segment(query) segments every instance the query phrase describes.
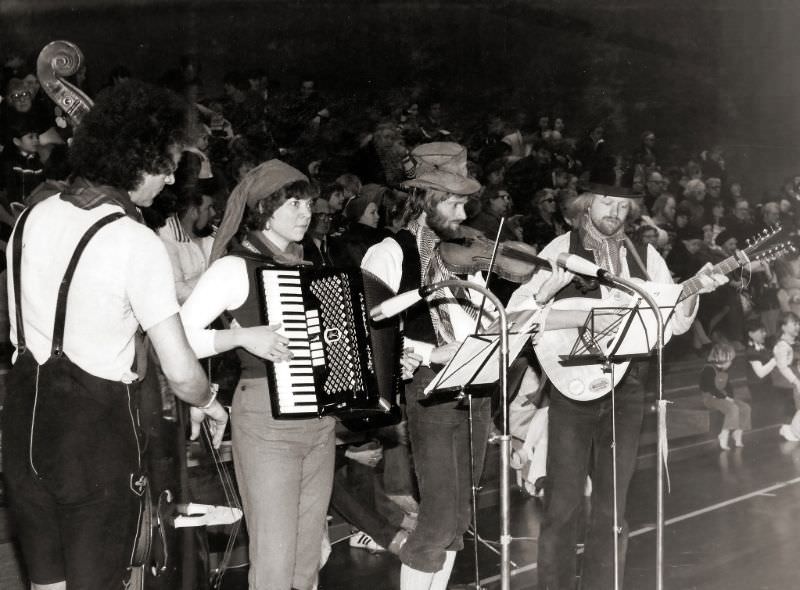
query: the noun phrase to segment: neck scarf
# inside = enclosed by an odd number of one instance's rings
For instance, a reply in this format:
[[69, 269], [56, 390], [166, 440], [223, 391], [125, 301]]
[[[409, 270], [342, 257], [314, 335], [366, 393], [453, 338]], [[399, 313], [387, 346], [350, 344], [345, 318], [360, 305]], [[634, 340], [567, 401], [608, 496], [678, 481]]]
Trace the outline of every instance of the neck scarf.
[[249, 251], [259, 254], [272, 259], [278, 264], [290, 266], [305, 264], [309, 264], [303, 260], [303, 247], [299, 244], [292, 241], [283, 252], [279, 247], [266, 237], [263, 232], [251, 231], [242, 242], [242, 247]]
[[78, 176], [67, 186], [61, 194], [60, 198], [82, 209], [91, 210], [103, 204], [112, 204], [121, 207], [127, 216], [139, 223], [143, 223], [142, 215], [138, 208], [132, 201], [127, 191], [106, 185], [98, 185]]
[[[465, 290], [460, 288], [456, 289], [450, 288], [439, 290], [432, 294], [427, 301], [432, 322], [439, 346], [457, 340], [447, 305], [455, 304], [460, 306], [473, 318], [477, 318], [478, 310], [469, 298]], [[444, 264], [440, 255], [439, 248], [440, 238], [433, 230], [415, 220], [407, 224], [407, 230], [415, 235], [420, 258], [421, 280], [421, 285], [428, 285], [445, 280], [458, 279]]]
[[590, 218], [587, 215], [582, 227], [582, 241], [584, 248], [592, 251], [595, 259], [595, 263], [604, 269], [615, 275], [621, 274], [621, 250], [624, 240], [624, 223], [612, 236], [607, 236], [601, 233], [594, 225]]

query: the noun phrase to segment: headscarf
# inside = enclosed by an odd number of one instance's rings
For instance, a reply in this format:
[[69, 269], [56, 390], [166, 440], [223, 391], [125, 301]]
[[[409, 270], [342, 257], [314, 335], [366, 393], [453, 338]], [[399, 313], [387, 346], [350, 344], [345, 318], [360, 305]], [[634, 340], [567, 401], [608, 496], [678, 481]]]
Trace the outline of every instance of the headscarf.
[[213, 244], [209, 264], [222, 256], [230, 240], [237, 232], [243, 217], [245, 206], [252, 207], [259, 201], [290, 184], [301, 180], [308, 181], [307, 177], [300, 171], [277, 159], [273, 159], [265, 162], [249, 171], [234, 189], [228, 199], [223, 218]]

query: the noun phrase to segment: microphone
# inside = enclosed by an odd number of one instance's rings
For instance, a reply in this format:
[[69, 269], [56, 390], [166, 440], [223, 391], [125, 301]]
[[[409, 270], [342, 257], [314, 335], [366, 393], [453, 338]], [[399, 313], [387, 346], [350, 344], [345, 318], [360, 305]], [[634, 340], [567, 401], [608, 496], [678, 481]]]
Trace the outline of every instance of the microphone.
[[425, 286], [396, 295], [386, 300], [372, 308], [369, 312], [372, 320], [379, 322], [395, 316], [427, 297], [440, 288], [438, 282], [432, 285]]
[[612, 274], [597, 265], [583, 258], [573, 254], [565, 253], [560, 253], [557, 257], [556, 262], [559, 266], [573, 273], [600, 279], [609, 278]]

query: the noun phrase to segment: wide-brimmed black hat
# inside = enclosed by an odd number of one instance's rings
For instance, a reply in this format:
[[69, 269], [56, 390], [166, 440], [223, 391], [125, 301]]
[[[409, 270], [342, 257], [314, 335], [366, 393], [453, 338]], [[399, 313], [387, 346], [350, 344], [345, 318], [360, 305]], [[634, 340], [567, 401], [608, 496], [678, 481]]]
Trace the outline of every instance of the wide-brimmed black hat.
[[606, 196], [636, 199], [643, 198], [644, 194], [643, 192], [637, 191], [630, 187], [609, 185], [596, 183], [588, 183], [582, 186], [583, 192]]

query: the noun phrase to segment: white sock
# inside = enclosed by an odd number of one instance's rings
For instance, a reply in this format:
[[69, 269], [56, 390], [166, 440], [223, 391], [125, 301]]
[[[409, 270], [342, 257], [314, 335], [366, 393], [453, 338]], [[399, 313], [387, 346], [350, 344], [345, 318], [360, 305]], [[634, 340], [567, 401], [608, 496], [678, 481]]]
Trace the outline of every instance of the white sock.
[[400, 575], [400, 590], [430, 590], [432, 582], [434, 577], [434, 573], [417, 570], [402, 563]]
[[445, 561], [441, 569], [434, 574], [432, 583], [431, 584], [429, 590], [447, 590], [447, 587], [454, 564], [456, 555], [456, 551], [447, 551]]

